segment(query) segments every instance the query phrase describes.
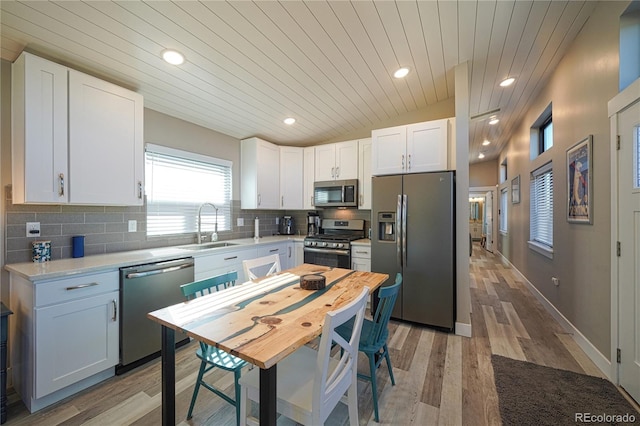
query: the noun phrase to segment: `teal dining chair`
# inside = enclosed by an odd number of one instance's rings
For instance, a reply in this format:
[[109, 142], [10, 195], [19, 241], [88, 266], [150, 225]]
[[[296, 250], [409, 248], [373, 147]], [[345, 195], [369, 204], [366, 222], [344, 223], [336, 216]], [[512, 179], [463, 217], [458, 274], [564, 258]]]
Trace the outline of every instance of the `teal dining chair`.
[[[371, 381], [375, 421], [379, 422], [378, 398], [377, 393], [376, 371], [384, 359], [386, 361], [392, 385], [396, 385], [392, 369], [389, 353], [387, 346], [388, 332], [388, 324], [398, 293], [402, 280], [402, 275], [397, 273], [394, 285], [379, 288], [379, 301], [372, 320], [365, 319], [363, 324], [359, 342], [359, 351], [364, 353], [368, 358], [370, 375], [358, 374], [359, 379]], [[351, 335], [352, 323], [347, 323], [340, 326], [336, 331], [343, 337]]]
[[[200, 386], [202, 386], [216, 394], [235, 407], [236, 411], [236, 423], [239, 424], [240, 420], [240, 406], [238, 398], [240, 394], [240, 387], [239, 383], [242, 368], [247, 364], [247, 362], [220, 349], [200, 342], [200, 348], [196, 351], [196, 355], [201, 361], [200, 367], [193, 394], [187, 416], [187, 420], [191, 419]], [[181, 286], [182, 294], [189, 300], [199, 296], [216, 292], [235, 285], [238, 275], [236, 271], [185, 284]], [[204, 375], [211, 370], [216, 367], [224, 370], [233, 372], [235, 384], [234, 398], [232, 398], [220, 389], [208, 383], [204, 379]]]

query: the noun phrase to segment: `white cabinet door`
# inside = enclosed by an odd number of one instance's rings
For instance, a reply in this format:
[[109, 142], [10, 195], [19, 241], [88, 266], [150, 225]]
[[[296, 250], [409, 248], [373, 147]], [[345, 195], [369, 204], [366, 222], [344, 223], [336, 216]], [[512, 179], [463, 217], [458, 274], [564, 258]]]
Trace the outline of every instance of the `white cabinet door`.
[[279, 172], [280, 166], [280, 151], [278, 146], [258, 138], [252, 138], [241, 141], [241, 209], [278, 209], [280, 205], [280, 176]]
[[327, 144], [325, 145], [320, 145], [315, 147], [315, 181], [329, 181], [335, 179], [335, 144]]
[[238, 279], [237, 283], [241, 283], [246, 281], [242, 264], [244, 260], [256, 258], [256, 249], [253, 245], [251, 247], [219, 253], [208, 254], [196, 257], [194, 263], [194, 279], [199, 280], [234, 271], [238, 271]]
[[[262, 257], [271, 255], [278, 254], [280, 258], [281, 269], [288, 269], [290, 264], [290, 252], [288, 248], [288, 243], [276, 243], [274, 244], [264, 245], [258, 246], [257, 253], [257, 257]], [[260, 272], [259, 268], [257, 272]]]
[[115, 291], [90, 297], [75, 300], [46, 307], [35, 309], [36, 322], [35, 361], [35, 397], [40, 398], [116, 365], [119, 361], [119, 321], [118, 316], [119, 292]]
[[376, 176], [378, 175], [399, 174], [405, 172], [406, 154], [406, 138], [407, 140], [406, 126], [391, 127], [393, 128], [377, 129], [372, 131], [372, 175]]
[[305, 149], [297, 147], [280, 146], [280, 209], [295, 210], [303, 209], [303, 196], [304, 160], [303, 155]]
[[406, 173], [414, 173], [447, 170], [448, 166], [447, 162], [448, 156], [447, 123], [448, 119], [444, 119], [414, 124], [407, 126], [407, 142]]
[[358, 179], [358, 140], [341, 142], [335, 144], [335, 175], [336, 179], [344, 180], [349, 179]]
[[370, 138], [358, 141], [359, 155], [358, 175], [359, 183], [359, 198], [358, 209], [371, 209], [372, 185], [371, 176], [371, 165], [372, 161], [371, 154], [372, 143]]
[[357, 258], [352, 258], [352, 270], [371, 272], [371, 260], [369, 259]]
[[304, 242], [302, 241], [295, 241], [294, 244], [294, 250], [295, 254], [294, 259], [294, 263], [292, 267], [298, 266], [304, 263]]
[[69, 69], [69, 153], [70, 175], [70, 202], [81, 204], [120, 205], [143, 205], [143, 98], [139, 94], [85, 74]]
[[25, 52], [12, 64], [12, 143], [11, 147], [12, 167], [12, 181], [13, 203], [66, 203], [68, 199], [68, 153], [67, 149], [68, 137], [68, 113], [67, 68]]
[[304, 176], [303, 179], [303, 209], [307, 210], [314, 209], [314, 187], [313, 187], [315, 179], [315, 147], [305, 147], [303, 153], [303, 172]]

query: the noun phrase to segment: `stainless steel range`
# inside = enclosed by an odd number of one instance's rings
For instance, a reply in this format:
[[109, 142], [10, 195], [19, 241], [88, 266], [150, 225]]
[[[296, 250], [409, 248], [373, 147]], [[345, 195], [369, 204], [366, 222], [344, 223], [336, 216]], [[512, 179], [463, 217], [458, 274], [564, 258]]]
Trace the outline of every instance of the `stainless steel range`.
[[351, 246], [350, 242], [356, 240], [364, 238], [365, 234], [364, 229], [364, 220], [355, 219], [351, 220], [329, 219], [324, 219], [322, 222], [321, 233], [314, 236], [309, 236], [304, 239], [304, 263], [351, 269]]

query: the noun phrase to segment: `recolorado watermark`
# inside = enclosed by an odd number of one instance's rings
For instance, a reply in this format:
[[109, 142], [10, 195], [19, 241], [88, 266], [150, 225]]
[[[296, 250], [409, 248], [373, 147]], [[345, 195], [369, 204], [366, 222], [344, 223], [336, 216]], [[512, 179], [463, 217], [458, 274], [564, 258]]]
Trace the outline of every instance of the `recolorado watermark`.
[[634, 423], [636, 420], [636, 415], [628, 413], [624, 414], [608, 414], [604, 413], [600, 414], [590, 413], [575, 413], [574, 418], [575, 423], [608, 423], [606, 424], [619, 423], [623, 424], [626, 423]]

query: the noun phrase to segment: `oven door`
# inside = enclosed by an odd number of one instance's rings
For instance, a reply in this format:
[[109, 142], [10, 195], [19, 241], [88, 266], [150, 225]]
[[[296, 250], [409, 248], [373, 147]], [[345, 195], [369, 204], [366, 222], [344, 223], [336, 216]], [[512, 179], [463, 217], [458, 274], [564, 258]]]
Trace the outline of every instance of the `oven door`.
[[321, 249], [317, 248], [310, 248], [304, 247], [304, 263], [320, 265], [331, 267], [350, 269], [351, 267], [350, 250]]

